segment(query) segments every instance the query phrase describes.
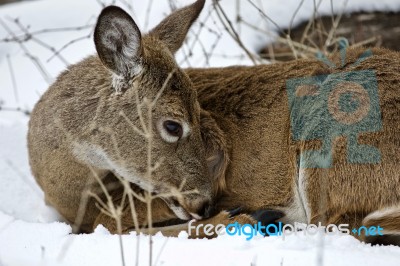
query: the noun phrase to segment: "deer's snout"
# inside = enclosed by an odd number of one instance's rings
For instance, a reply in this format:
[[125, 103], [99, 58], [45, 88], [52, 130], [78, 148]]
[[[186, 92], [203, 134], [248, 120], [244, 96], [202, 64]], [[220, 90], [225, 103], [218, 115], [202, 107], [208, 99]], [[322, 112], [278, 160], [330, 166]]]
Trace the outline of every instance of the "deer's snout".
[[186, 205], [187, 207], [187, 211], [191, 214], [190, 215], [196, 219], [202, 219], [210, 217], [212, 214], [214, 209], [210, 199], [205, 197], [204, 197], [199, 198], [194, 200], [190, 200]]

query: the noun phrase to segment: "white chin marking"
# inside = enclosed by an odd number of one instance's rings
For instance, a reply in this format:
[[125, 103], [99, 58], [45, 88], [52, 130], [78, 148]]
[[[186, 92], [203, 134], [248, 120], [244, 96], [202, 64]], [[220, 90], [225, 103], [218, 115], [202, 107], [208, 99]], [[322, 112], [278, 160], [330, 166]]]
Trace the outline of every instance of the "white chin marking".
[[177, 217], [182, 220], [188, 220], [192, 218], [190, 214], [183, 209], [183, 208], [179, 206], [169, 205], [170, 209], [174, 212]]
[[190, 214], [193, 218], [197, 220], [201, 220], [202, 218], [202, 217], [194, 213], [190, 213]]

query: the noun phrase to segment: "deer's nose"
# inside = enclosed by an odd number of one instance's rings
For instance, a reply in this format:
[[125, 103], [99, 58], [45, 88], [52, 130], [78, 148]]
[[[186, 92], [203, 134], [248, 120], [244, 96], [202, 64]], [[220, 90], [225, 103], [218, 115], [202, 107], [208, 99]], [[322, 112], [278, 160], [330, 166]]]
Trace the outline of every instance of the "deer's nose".
[[190, 210], [189, 211], [192, 216], [196, 219], [203, 219], [207, 218], [211, 216], [213, 212], [213, 205], [209, 199], [200, 199], [202, 200], [197, 200], [197, 201], [194, 205], [194, 202], [192, 202]]
[[210, 217], [213, 211], [213, 205], [212, 205], [209, 201], [205, 202], [197, 214], [203, 218], [207, 218]]

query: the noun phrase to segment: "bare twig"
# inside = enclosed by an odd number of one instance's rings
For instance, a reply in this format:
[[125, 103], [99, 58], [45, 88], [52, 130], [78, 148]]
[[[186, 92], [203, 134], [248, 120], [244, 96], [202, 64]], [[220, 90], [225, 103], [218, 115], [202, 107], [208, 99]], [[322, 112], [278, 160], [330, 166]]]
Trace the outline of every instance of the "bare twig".
[[[19, 41], [17, 42], [21, 48], [25, 53], [26, 56], [31, 60], [42, 75], [45, 81], [49, 84], [52, 82], [52, 79], [39, 59], [30, 53], [26, 46], [23, 44], [24, 43]], [[15, 35], [11, 29], [7, 26], [7, 24], [0, 19], [0, 23], [3, 27], [13, 38], [17, 39]]]
[[294, 20], [299, 11], [304, 3], [304, 0], [301, 0], [299, 5], [297, 7], [292, 17], [291, 18], [289, 25], [288, 35], [290, 36], [291, 34], [291, 30], [293, 26]]
[[32, 36], [36, 36], [44, 34], [55, 33], [72, 32], [70, 31], [75, 32], [84, 30], [88, 29], [92, 29], [94, 25], [92, 24], [88, 24], [88, 25], [73, 27], [50, 28], [43, 29], [22, 34], [18, 35], [16, 34], [10, 38], [6, 38], [0, 39], [0, 42], [5, 42], [3, 43], [12, 42], [25, 42], [29, 41]]
[[333, 23], [330, 31], [329, 32], [325, 42], [325, 47], [327, 47], [331, 45], [333, 38], [334, 40], [335, 34], [336, 32], [341, 19], [344, 13], [348, 3], [348, 0], [346, 0], [343, 5], [342, 11], [340, 12], [336, 18]]
[[[31, 40], [35, 42], [41, 46], [51, 51], [52, 52], [56, 53], [56, 49], [41, 40], [37, 38], [29, 32], [28, 28], [21, 24], [19, 20], [20, 19], [9, 19], [13, 22], [21, 29], [21, 31], [25, 33], [26, 39], [24, 40]], [[61, 54], [56, 54], [56, 55], [60, 60], [62, 62], [66, 65], [68, 65], [68, 63], [65, 58], [60, 55]]]
[[243, 50], [249, 58], [253, 63], [253, 64], [257, 64], [257, 62], [254, 55], [246, 48], [241, 39], [239, 35], [235, 29], [231, 21], [228, 17], [224, 10], [221, 6], [218, 0], [213, 0], [213, 4], [216, 10], [217, 15], [219, 18], [225, 29]]
[[[14, 70], [11, 61], [10, 56], [11, 55], [7, 54], [7, 60], [11, 78], [13, 87], [14, 95], [17, 105], [19, 104], [19, 99], [17, 85], [16, 81], [15, 76]], [[1, 105], [0, 107], [1, 109]]]
[[[55, 53], [49, 58], [48, 58], [46, 62], [50, 62], [54, 57], [60, 57], [60, 53], [64, 50], [71, 45], [76, 43], [82, 40], [89, 39], [91, 38], [92, 34], [93, 33], [88, 33], [90, 34], [80, 37], [79, 37], [70, 41], [64, 45], [58, 50], [51, 50]], [[68, 63], [67, 64], [68, 66]]]
[[[304, 44], [305, 39], [307, 39], [309, 35], [308, 33], [312, 27], [314, 31], [315, 21], [316, 19], [318, 14], [318, 10], [322, 2], [322, 0], [319, 0], [318, 3], [314, 0], [313, 2], [314, 6], [314, 11], [311, 19], [309, 19], [309, 20], [301, 38], [300, 43]], [[315, 45], [314, 47], [317, 48], [319, 47]]]
[[21, 113], [28, 116], [31, 114], [31, 111], [27, 109], [23, 109], [19, 107], [5, 107], [1, 105], [3, 104], [0, 104], [0, 111], [4, 111], [15, 112]]
[[144, 30], [147, 30], [149, 22], [150, 14], [153, 2], [153, 0], [149, 0], [148, 3], [146, 11], [146, 15], [145, 19], [144, 26], [143, 25]]
[[280, 28], [278, 24], [267, 15], [266, 14], [263, 10], [258, 7], [253, 1], [249, 0], [247, 0], [259, 13], [259, 14], [270, 22], [274, 25], [279, 33], [281, 33], [285, 34], [283, 30]]

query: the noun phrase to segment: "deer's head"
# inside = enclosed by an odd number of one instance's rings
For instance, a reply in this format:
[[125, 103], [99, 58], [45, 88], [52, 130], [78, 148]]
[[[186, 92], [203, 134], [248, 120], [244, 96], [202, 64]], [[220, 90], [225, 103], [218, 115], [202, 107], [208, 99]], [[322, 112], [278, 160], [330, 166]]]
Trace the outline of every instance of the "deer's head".
[[213, 190], [215, 181], [209, 167], [215, 168], [215, 161], [210, 163], [207, 159], [206, 149], [202, 140], [200, 117], [201, 109], [197, 100], [197, 95], [189, 78], [178, 66], [174, 58], [175, 52], [180, 48], [191, 25], [195, 21], [203, 7], [205, 0], [199, 0], [193, 4], [178, 10], [173, 13], [147, 34], [143, 36], [131, 16], [120, 8], [113, 6], [105, 8], [99, 16], [94, 35], [96, 48], [99, 57], [112, 76], [112, 85], [117, 95], [113, 99], [125, 121], [125, 129], [115, 129], [115, 138], [121, 160], [113, 166], [115, 171], [125, 179], [149, 191], [160, 194], [181, 191], [196, 190], [191, 193], [177, 194], [171, 197], [165, 196], [164, 200], [179, 218], [184, 219], [206, 217], [215, 194]]

